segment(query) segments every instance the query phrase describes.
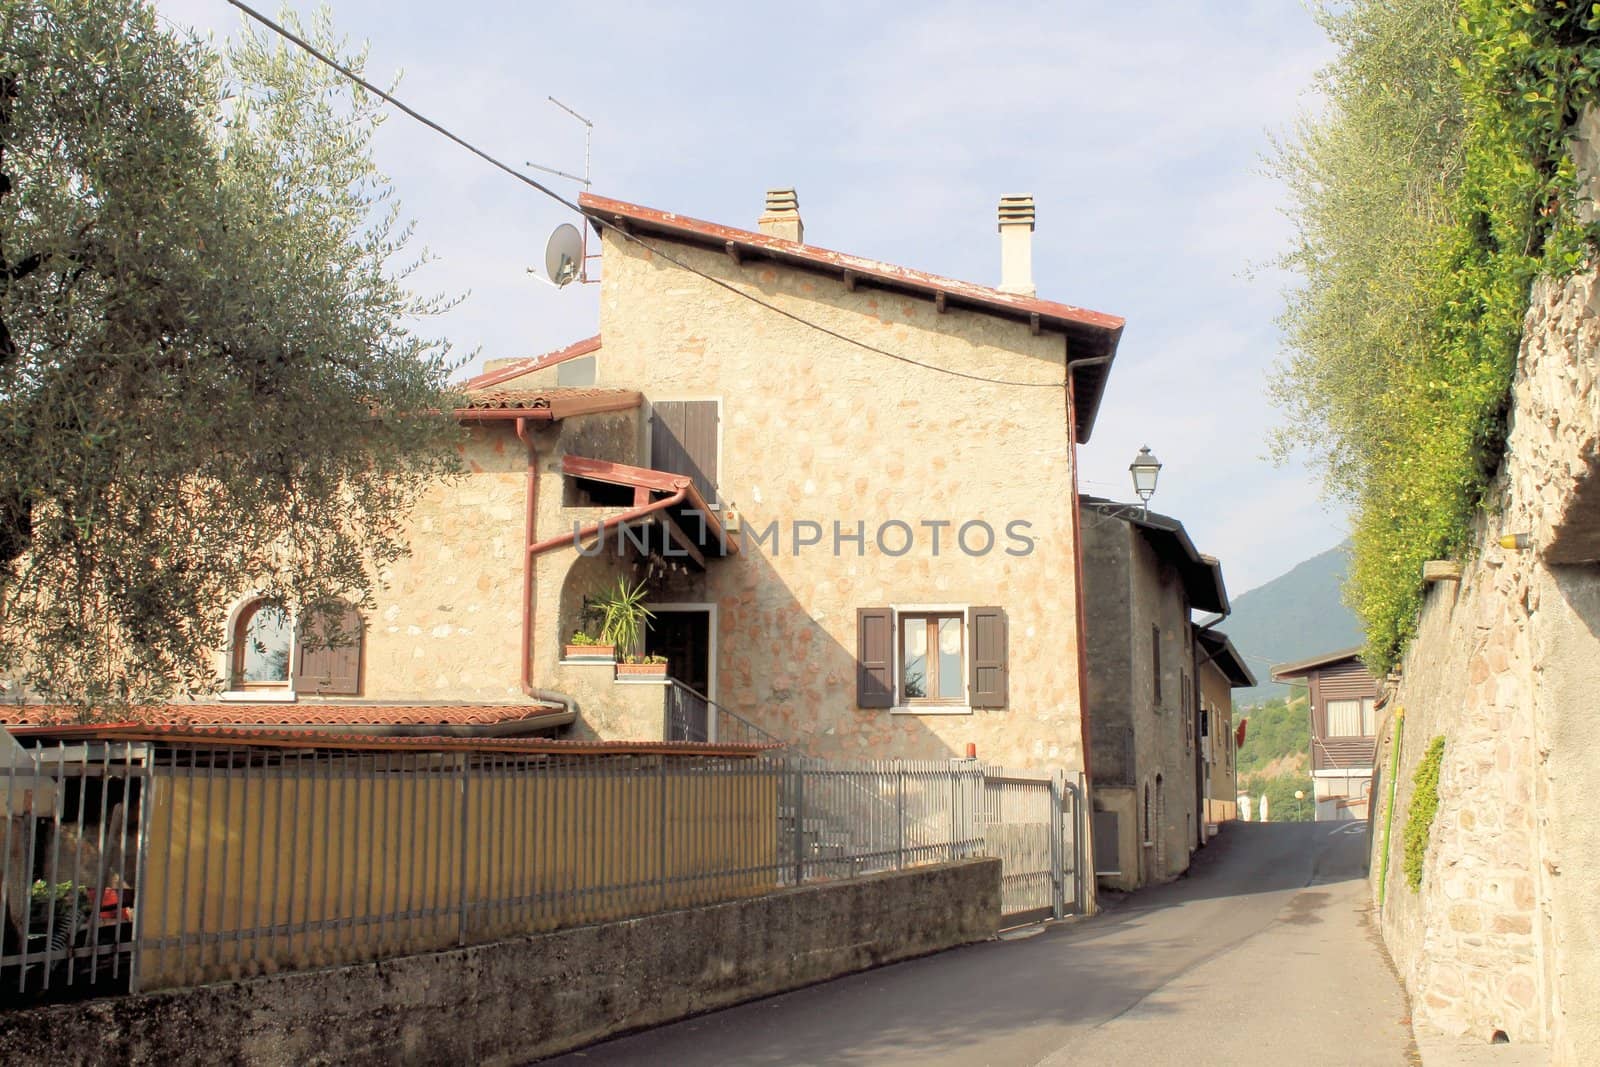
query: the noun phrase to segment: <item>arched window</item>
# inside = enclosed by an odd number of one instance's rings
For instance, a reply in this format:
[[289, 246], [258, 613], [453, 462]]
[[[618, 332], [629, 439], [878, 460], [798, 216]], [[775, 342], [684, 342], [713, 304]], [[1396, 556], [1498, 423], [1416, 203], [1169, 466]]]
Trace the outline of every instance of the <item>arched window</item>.
[[246, 603], [235, 617], [230, 637], [229, 688], [237, 692], [271, 690], [297, 695], [331, 695], [354, 696], [360, 694], [364, 623], [356, 607], [336, 600], [295, 618], [278, 603], [263, 597]]
[[289, 683], [290, 660], [294, 641], [294, 628], [288, 612], [272, 601], [260, 599], [246, 605], [237, 615], [232, 634], [231, 688], [240, 689], [287, 687]]

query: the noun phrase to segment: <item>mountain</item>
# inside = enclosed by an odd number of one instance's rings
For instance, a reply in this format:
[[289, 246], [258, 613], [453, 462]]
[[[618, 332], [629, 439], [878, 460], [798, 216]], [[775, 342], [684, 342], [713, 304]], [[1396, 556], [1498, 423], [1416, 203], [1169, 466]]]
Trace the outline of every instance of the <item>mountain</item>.
[[1234, 691], [1234, 707], [1245, 707], [1287, 693], [1288, 687], [1269, 682], [1270, 666], [1363, 644], [1365, 638], [1358, 620], [1342, 600], [1341, 591], [1348, 565], [1349, 544], [1343, 544], [1301, 563], [1279, 577], [1238, 596], [1233, 602], [1233, 613], [1218, 627], [1228, 634], [1262, 685]]

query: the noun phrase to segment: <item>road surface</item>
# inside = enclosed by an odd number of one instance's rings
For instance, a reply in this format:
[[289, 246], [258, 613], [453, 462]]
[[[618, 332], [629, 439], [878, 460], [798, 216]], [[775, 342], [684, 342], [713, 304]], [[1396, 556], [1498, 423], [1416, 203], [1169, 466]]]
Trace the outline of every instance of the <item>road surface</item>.
[[1309, 1062], [1351, 1065], [1417, 1064], [1404, 996], [1366, 916], [1364, 825], [1356, 824], [1233, 824], [1198, 854], [1188, 877], [1132, 895], [1091, 920], [1050, 925], [1035, 934], [985, 943], [848, 977], [600, 1044], [552, 1061], [565, 1067], [698, 1064], [997, 1065], [1131, 1064], [1137, 1067], [1208, 1064], [1273, 1067]]

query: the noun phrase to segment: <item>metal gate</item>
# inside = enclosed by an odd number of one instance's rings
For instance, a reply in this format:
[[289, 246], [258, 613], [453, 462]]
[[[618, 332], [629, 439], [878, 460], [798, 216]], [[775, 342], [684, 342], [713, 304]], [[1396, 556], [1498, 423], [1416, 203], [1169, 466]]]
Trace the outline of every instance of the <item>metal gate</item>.
[[1081, 805], [1079, 788], [1058, 774], [1033, 774], [986, 769], [977, 817], [985, 854], [1002, 860], [1002, 921], [1007, 926], [1083, 913]]

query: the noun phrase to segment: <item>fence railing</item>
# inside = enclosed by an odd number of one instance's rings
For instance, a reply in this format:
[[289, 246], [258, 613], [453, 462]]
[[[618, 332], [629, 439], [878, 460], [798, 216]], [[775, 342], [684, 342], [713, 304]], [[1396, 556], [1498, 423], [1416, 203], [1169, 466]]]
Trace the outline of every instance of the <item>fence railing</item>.
[[141, 801], [148, 774], [148, 748], [140, 744], [62, 745], [30, 753], [0, 734], [0, 922], [4, 940], [0, 950], [0, 1004], [15, 997], [50, 998], [118, 992], [129, 988], [135, 952]]
[[786, 742], [734, 712], [711, 700], [704, 694], [680, 681], [669, 678], [666, 692], [664, 738], [669, 741], [713, 742], [768, 745], [776, 750], [788, 746]]
[[846, 878], [989, 853], [1002, 858], [1004, 910], [1009, 917], [1044, 903], [1059, 916], [1070, 899], [1066, 805], [1057, 778], [1013, 776], [991, 781], [976, 763], [885, 761], [834, 764], [792, 757], [574, 756], [506, 752], [119, 744], [34, 748], [26, 771], [0, 769], [0, 795], [6, 796], [4, 999], [160, 989], [409, 954], [737, 899], [815, 880]]

